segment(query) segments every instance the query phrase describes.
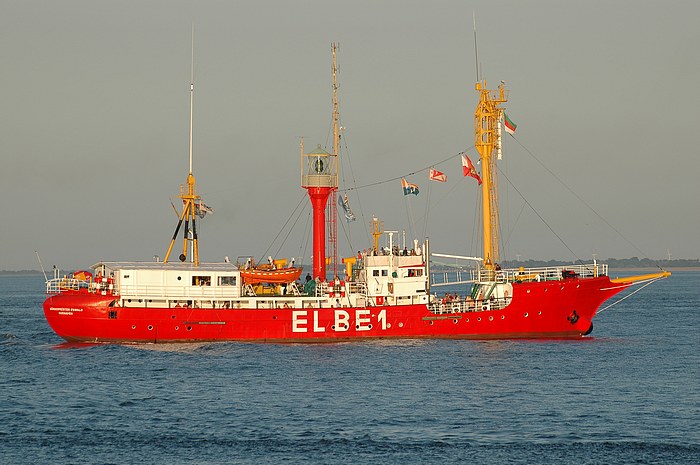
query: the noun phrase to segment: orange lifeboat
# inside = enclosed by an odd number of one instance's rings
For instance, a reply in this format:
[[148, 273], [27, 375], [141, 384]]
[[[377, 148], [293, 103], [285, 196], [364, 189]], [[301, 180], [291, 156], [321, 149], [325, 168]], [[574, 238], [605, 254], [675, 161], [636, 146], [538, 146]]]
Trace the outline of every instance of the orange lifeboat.
[[296, 281], [301, 276], [302, 268], [290, 267], [289, 268], [273, 269], [265, 265], [247, 269], [241, 268], [240, 271], [242, 279], [244, 284], [255, 284], [266, 283], [283, 284]]

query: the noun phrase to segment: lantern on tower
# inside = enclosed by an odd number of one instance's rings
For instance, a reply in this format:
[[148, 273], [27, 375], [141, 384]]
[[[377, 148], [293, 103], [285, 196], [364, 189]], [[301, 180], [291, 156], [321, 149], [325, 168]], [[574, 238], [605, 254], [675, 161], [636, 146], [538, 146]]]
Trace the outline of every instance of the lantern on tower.
[[336, 190], [338, 185], [337, 176], [337, 157], [330, 154], [318, 145], [316, 149], [308, 153], [304, 153], [303, 139], [301, 145], [301, 161], [302, 175], [301, 184], [307, 191], [312, 204], [313, 212], [313, 276], [325, 280], [326, 276], [326, 258], [325, 241], [326, 217], [325, 212], [328, 199], [332, 191]]

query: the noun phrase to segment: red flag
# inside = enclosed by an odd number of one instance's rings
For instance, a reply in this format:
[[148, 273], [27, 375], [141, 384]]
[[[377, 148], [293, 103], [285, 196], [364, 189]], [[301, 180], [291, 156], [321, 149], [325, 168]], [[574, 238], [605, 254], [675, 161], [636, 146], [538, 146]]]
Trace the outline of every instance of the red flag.
[[468, 176], [475, 178], [478, 182], [479, 185], [481, 185], [482, 181], [480, 177], [476, 171], [471, 161], [466, 155], [462, 155], [462, 161], [463, 173], [465, 177]]
[[432, 180], [442, 182], [446, 182], [447, 180], [447, 176], [443, 173], [437, 170], [431, 168], [429, 171], [429, 179]]

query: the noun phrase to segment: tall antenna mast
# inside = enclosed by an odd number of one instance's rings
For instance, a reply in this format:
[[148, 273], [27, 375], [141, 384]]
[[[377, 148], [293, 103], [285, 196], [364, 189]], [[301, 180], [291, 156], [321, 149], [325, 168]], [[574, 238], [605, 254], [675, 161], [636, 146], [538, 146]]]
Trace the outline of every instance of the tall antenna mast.
[[194, 25], [192, 25], [192, 34], [191, 57], [191, 75], [190, 98], [190, 109], [189, 132], [189, 174], [193, 174], [193, 105], [194, 81]]
[[339, 142], [340, 138], [339, 131], [339, 105], [337, 92], [338, 88], [337, 75], [338, 71], [337, 60], [337, 51], [339, 47], [337, 43], [331, 43], [333, 59], [332, 69], [333, 79], [333, 154], [335, 161], [332, 165], [336, 181], [335, 187], [331, 190], [330, 201], [328, 205], [329, 212], [328, 225], [328, 239], [333, 269], [333, 276], [336, 277], [338, 272], [337, 222], [337, 184], [338, 164]]
[[473, 22], [474, 40], [475, 54], [476, 76], [476, 82], [479, 82], [480, 78], [479, 77], [479, 68], [478, 55], [477, 36], [476, 23], [475, 12], [473, 9]]
[[164, 258], [163, 263], [167, 263], [171, 253], [180, 228], [184, 222], [183, 252], [179, 257], [180, 261], [184, 262], [187, 258], [187, 254], [188, 242], [191, 246], [191, 255], [190, 260], [195, 266], [199, 266], [198, 239], [196, 224], [196, 216], [203, 217], [201, 213], [201, 197], [196, 194], [196, 182], [193, 173], [193, 104], [194, 82], [194, 24], [192, 27], [192, 50], [191, 73], [190, 96], [189, 144], [189, 173], [187, 177], [187, 185], [181, 185], [179, 197], [183, 200], [183, 210], [181, 214], [175, 231]]

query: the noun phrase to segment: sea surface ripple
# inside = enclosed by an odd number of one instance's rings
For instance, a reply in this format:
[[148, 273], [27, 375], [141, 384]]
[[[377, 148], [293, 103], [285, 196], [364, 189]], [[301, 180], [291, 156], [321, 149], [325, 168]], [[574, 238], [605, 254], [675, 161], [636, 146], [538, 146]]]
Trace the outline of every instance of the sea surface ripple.
[[532, 464], [700, 464], [700, 272], [681, 271], [606, 310], [596, 318], [593, 336], [582, 340], [490, 341], [410, 340], [312, 345], [300, 344], [265, 344], [65, 345], [48, 326], [42, 314], [43, 280], [36, 276], [0, 276], [0, 464], [226, 464], [427, 463]]

